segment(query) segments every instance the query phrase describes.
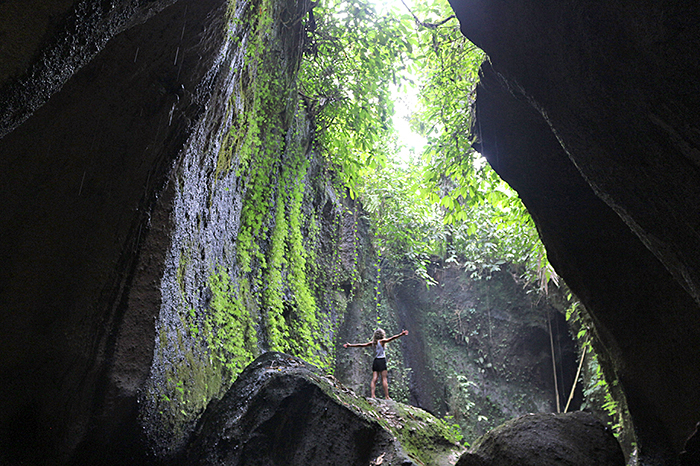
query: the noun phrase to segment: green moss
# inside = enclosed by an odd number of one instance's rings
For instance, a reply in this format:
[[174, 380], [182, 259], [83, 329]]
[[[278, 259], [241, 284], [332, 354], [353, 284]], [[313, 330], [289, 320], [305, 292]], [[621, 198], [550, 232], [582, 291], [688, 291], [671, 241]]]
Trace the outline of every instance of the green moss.
[[459, 426], [436, 418], [422, 409], [394, 401], [372, 400], [357, 396], [349, 390], [338, 390], [327, 378], [315, 377], [316, 384], [328, 395], [335, 399], [341, 404], [367, 420], [377, 422], [385, 429], [391, 432], [398, 441], [405, 452], [415, 463], [427, 465], [445, 464], [445, 458], [452, 453], [460, 453], [465, 449], [459, 444], [462, 438]]
[[248, 37], [244, 65], [236, 70], [238, 90], [229, 103], [227, 110], [231, 118], [231, 126], [223, 139], [217, 160], [217, 178], [234, 170], [243, 188], [243, 200], [239, 230], [236, 242], [236, 279], [248, 290], [245, 298], [239, 296], [231, 306], [237, 309], [247, 309], [252, 318], [252, 308], [259, 310], [258, 322], [263, 339], [259, 345], [266, 350], [283, 351], [306, 359], [324, 368], [329, 368], [332, 361], [330, 333], [321, 331], [323, 316], [319, 311], [313, 291], [316, 270], [309, 263], [302, 230], [305, 222], [302, 207], [304, 196], [304, 181], [309, 165], [304, 138], [295, 131], [294, 121], [304, 121], [306, 116], [297, 109], [296, 75], [298, 68], [283, 69], [280, 65], [278, 40], [272, 18], [283, 4], [270, 0], [264, 0], [245, 6], [231, 3], [229, 11], [231, 18], [238, 9], [239, 20], [255, 32]]
[[[173, 426], [184, 424], [213, 397], [227, 388], [240, 371], [263, 350], [283, 351], [303, 358], [329, 371], [334, 355], [331, 324], [317, 302], [317, 297], [342, 283], [359, 281], [357, 258], [350, 264], [342, 264], [339, 248], [334, 247], [334, 270], [319, 267], [313, 239], [324, 233], [315, 217], [306, 218], [303, 209], [307, 173], [309, 169], [306, 135], [300, 133], [305, 127], [306, 116], [298, 109], [295, 84], [298, 68], [291, 62], [289, 70], [279, 65], [280, 37], [273, 22], [274, 10], [284, 7], [283, 2], [262, 0], [244, 4], [230, 3], [229, 17], [234, 23], [232, 40], [239, 42], [247, 32], [244, 64], [235, 70], [237, 88], [226, 109], [231, 124], [223, 137], [217, 157], [214, 182], [224, 176], [236, 176], [243, 195], [239, 230], [235, 243], [235, 262], [211, 264], [206, 284], [211, 293], [208, 307], [202, 308], [194, 298], [186, 296], [188, 269], [192, 264], [192, 244], [181, 251], [175, 277], [182, 295], [177, 311], [183, 325], [169, 334], [161, 330], [161, 349], [167, 382], [162, 389], [165, 416]], [[337, 227], [330, 235], [342, 236], [342, 215], [336, 215]], [[348, 302], [340, 302], [343, 312]]]
[[203, 323], [206, 340], [212, 354], [212, 358], [217, 360], [227, 371], [232, 380], [258, 355], [256, 334], [251, 316], [239, 296], [238, 292], [227, 271], [219, 267], [209, 278], [208, 284], [212, 294], [209, 306], [209, 312], [206, 316]]
[[435, 455], [441, 453], [459, 443], [462, 439], [461, 430], [457, 424], [449, 424], [445, 421], [434, 417], [421, 409], [412, 406], [396, 403], [396, 410], [404, 421], [400, 428], [394, 430], [402, 445], [410, 455], [425, 463], [432, 463]]
[[284, 252], [284, 244], [288, 231], [284, 209], [284, 198], [278, 194], [275, 216], [275, 226], [272, 232], [269, 259], [264, 270], [264, 280], [263, 303], [265, 311], [265, 323], [268, 347], [272, 351], [285, 351], [288, 345], [289, 333], [283, 314], [284, 310], [282, 269], [286, 262]]
[[[250, 282], [253, 300], [260, 305], [265, 340], [262, 347], [270, 350], [283, 351], [303, 357], [323, 367], [330, 367], [330, 359], [320, 346], [330, 346], [329, 342], [318, 342], [318, 311], [307, 275], [307, 257], [303, 243], [301, 206], [303, 201], [303, 180], [309, 165], [296, 133], [285, 138], [283, 129], [287, 124], [285, 112], [289, 106], [287, 89], [294, 86], [285, 76], [273, 54], [267, 53], [270, 37], [266, 27], [272, 19], [265, 14], [248, 17], [254, 22], [258, 32], [250, 43], [246, 57], [246, 69], [240, 72], [249, 79], [242, 88], [242, 108], [235, 112], [232, 126], [222, 145], [218, 165], [219, 171], [230, 168], [232, 159], [238, 161], [237, 175], [244, 180], [245, 194], [241, 216], [241, 225], [237, 241], [237, 261], [240, 270]], [[263, 1], [257, 12], [272, 12], [272, 3]], [[305, 118], [299, 113], [296, 118]]]
[[[343, 234], [343, 216], [354, 214], [337, 210], [330, 219], [318, 218], [309, 207], [319, 195], [314, 190], [326, 191], [333, 178], [327, 167], [319, 169], [314, 188], [307, 190], [309, 166], [307, 119], [297, 104], [295, 58], [279, 60], [288, 28], [271, 22], [276, 10], [289, 8], [287, 3], [275, 0], [262, 0], [243, 3], [230, 2], [229, 16], [234, 23], [232, 41], [246, 44], [245, 59], [234, 71], [236, 86], [223, 118], [231, 124], [223, 134], [219, 151], [209, 155], [216, 158], [216, 169], [210, 181], [210, 205], [216, 194], [217, 182], [224, 177], [233, 178], [242, 202], [235, 244], [226, 244], [224, 256], [216, 256], [195, 232], [184, 239], [174, 263], [177, 294], [159, 325], [153, 377], [148, 389], [157, 400], [146, 415], [157, 428], [164, 445], [176, 445], [186, 436], [209, 401], [222, 395], [244, 367], [262, 351], [277, 350], [301, 357], [330, 372], [334, 358], [333, 327], [340, 321], [349, 301], [338, 286], [359, 283], [358, 263], [343, 263], [338, 240]], [[320, 257], [321, 237], [332, 242], [333, 258]], [[331, 305], [338, 318], [332, 323], [329, 316]], [[207, 262], [198, 258], [201, 250], [207, 251]], [[184, 176], [180, 181], [180, 189], [187, 189]], [[233, 257], [229, 256], [230, 246], [235, 247]]]
[[185, 338], [181, 331], [177, 331], [177, 341], [178, 347], [173, 351], [172, 342], [168, 342], [167, 331], [161, 327], [158, 338], [161, 350], [157, 353], [162, 358], [164, 354], [169, 354], [169, 360], [157, 362], [166, 368], [164, 375], [164, 385], [155, 387], [157, 391], [156, 409], [159, 414], [161, 429], [168, 433], [168, 438], [180, 438], [184, 433], [188, 422], [203, 412], [210, 400], [215, 397], [220, 396], [226, 382], [222, 380], [222, 369], [216, 361], [211, 361], [204, 353], [198, 350], [188, 349], [184, 343]]

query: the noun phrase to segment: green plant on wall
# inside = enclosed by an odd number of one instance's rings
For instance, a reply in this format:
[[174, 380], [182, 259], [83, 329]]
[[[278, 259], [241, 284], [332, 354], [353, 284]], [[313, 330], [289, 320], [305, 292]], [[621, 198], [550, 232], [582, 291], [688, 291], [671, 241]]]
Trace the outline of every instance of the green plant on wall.
[[572, 327], [578, 330], [576, 336], [581, 349], [580, 360], [581, 366], [585, 367], [582, 379], [584, 397], [585, 401], [582, 408], [596, 409], [606, 416], [608, 424], [618, 439], [622, 433], [633, 435], [629, 421], [630, 417], [628, 412], [624, 395], [618, 386], [618, 381], [614, 374], [605, 373], [600, 363], [598, 354], [594, 349], [592, 341], [599, 340], [594, 335], [594, 329], [591, 318], [585, 308], [570, 292], [566, 297], [570, 304], [566, 312], [566, 317]]
[[302, 231], [306, 221], [302, 212], [302, 206], [309, 162], [303, 122], [308, 116], [297, 107], [296, 77], [297, 69], [292, 63], [282, 67], [278, 58], [279, 50], [285, 48], [271, 18], [287, 7], [283, 4], [268, 0], [256, 4], [232, 6], [231, 11], [239, 23], [247, 23], [254, 32], [248, 37], [245, 61], [238, 73], [239, 92], [233, 97], [229, 105], [232, 124], [224, 139], [217, 165], [219, 177], [234, 171], [243, 187], [243, 198], [239, 231], [236, 240], [236, 263], [233, 268], [238, 286], [228, 288], [234, 297], [228, 298], [235, 309], [247, 309], [261, 337], [257, 344], [261, 350], [283, 351], [306, 359], [324, 367], [329, 367], [332, 356], [328, 332], [320, 332], [322, 318], [314, 297], [311, 278], [319, 275], [308, 261], [309, 254]]
[[[240, 55], [233, 62], [232, 95], [227, 105], [219, 152], [198, 154], [206, 164], [216, 161], [216, 169], [209, 175], [209, 205], [187, 206], [188, 214], [201, 207], [191, 218], [206, 218], [219, 189], [235, 190], [242, 207], [229, 210], [241, 216], [232, 221], [239, 230], [223, 232], [229, 238], [210, 245], [206, 222], [189, 223], [183, 218], [183, 240], [172, 248], [172, 302], [164, 303], [163, 317], [158, 324], [158, 342], [152, 370], [157, 373], [148, 389], [154, 395], [146, 415], [162, 428], [163, 445], [178, 445], [211, 400], [221, 396], [245, 366], [263, 351], [278, 350], [297, 355], [329, 371], [334, 357], [332, 337], [337, 321], [330, 322], [327, 307], [334, 290], [350, 276], [357, 280], [357, 265], [343, 264], [335, 250], [333, 259], [319, 258], [315, 250], [323, 242], [337, 244], [341, 229], [342, 196], [327, 163], [317, 163], [316, 154], [309, 152], [312, 129], [304, 105], [299, 105], [296, 81], [300, 56], [280, 60], [280, 51], [289, 45], [289, 14], [296, 18], [298, 14], [287, 10], [293, 2], [265, 0], [254, 2], [230, 2], [231, 40]], [[329, 192], [335, 203], [329, 225], [309, 205], [319, 194], [308, 190], [310, 165], [314, 167], [314, 177], [320, 178], [313, 189]], [[177, 186], [183, 191], [188, 185], [186, 170]], [[343, 313], [346, 303], [333, 309]], [[331, 266], [321, 268], [320, 261]], [[319, 235], [331, 237], [321, 241]]]
[[244, 369], [258, 354], [256, 333], [251, 315], [243, 304], [227, 271], [220, 267], [209, 277], [208, 285], [212, 295], [209, 304], [209, 310], [204, 320], [204, 333], [209, 347], [215, 357], [228, 371], [234, 377]]

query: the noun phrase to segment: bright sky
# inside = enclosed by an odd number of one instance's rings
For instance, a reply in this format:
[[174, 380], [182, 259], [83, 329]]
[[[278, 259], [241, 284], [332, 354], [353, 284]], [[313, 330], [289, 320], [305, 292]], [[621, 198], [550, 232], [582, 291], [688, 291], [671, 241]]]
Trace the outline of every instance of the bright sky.
[[[399, 89], [393, 89], [395, 116], [394, 114], [393, 121], [394, 127], [398, 134], [401, 149], [397, 155], [397, 161], [408, 162], [414, 157], [420, 157], [424, 146], [426, 143], [426, 139], [411, 130], [409, 122], [410, 115], [417, 105], [417, 88], [407, 86], [403, 86]], [[378, 12], [394, 9], [403, 13], [407, 13], [406, 6], [399, 0], [373, 0]], [[415, 0], [404, 0], [405, 4], [411, 8]]]
[[392, 93], [394, 97], [395, 107], [395, 114], [393, 120], [394, 127], [398, 134], [399, 140], [400, 150], [397, 161], [402, 161], [406, 163], [414, 157], [419, 157], [427, 140], [410, 129], [409, 118], [411, 113], [417, 104], [417, 89], [405, 86], [400, 90], [394, 90]]

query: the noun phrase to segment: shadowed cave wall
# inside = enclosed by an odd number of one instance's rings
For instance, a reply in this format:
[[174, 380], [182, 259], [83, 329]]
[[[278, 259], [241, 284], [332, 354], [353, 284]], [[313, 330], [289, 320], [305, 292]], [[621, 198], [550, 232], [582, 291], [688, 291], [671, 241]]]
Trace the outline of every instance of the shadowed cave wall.
[[334, 332], [372, 279], [363, 275], [367, 236], [350, 199], [312, 143], [315, 128], [295, 88], [310, 2], [266, 1], [159, 1], [55, 3], [33, 42], [25, 42], [20, 26], [37, 2], [2, 2], [0, 24], [7, 39], [2, 58], [21, 60], [2, 77], [0, 160], [2, 208], [0, 292], [3, 385], [0, 402], [0, 464], [155, 464], [178, 461], [205, 407], [225, 394], [240, 371], [263, 351], [286, 351], [328, 369], [334, 352]]
[[[302, 289], [328, 327], [344, 311], [359, 261], [353, 242], [342, 239], [354, 235], [354, 218], [326, 167], [309, 144], [313, 128], [298, 101], [294, 84], [299, 64], [303, 24], [297, 20], [309, 10], [309, 2], [230, 3], [225, 1], [131, 1], [117, 2], [3, 2], [0, 8], [3, 42], [1, 62], [16, 64], [3, 68], [0, 153], [2, 209], [0, 299], [3, 349], [0, 364], [4, 378], [0, 403], [0, 464], [137, 464], [177, 453], [206, 404], [228, 388], [236, 371], [261, 352], [281, 343], [270, 338], [267, 307], [260, 306], [262, 278], [277, 272], [276, 288], [264, 296], [277, 304], [276, 313], [294, 316], [299, 307], [294, 300]], [[256, 256], [244, 269], [236, 237], [255, 221], [259, 231], [244, 246]], [[309, 297], [310, 277], [298, 271], [314, 273], [317, 250], [330, 259], [313, 279], [322, 291]], [[328, 356], [332, 332], [323, 327], [317, 337], [320, 357]], [[22, 25], [34, 12], [38, 15], [34, 41], [25, 41]], [[248, 128], [260, 129], [254, 156], [239, 149], [251, 136]], [[282, 264], [269, 251], [280, 246], [299, 253], [288, 255], [291, 265]], [[280, 328], [303, 320], [274, 315]], [[229, 331], [226, 339], [210, 331], [214, 322]], [[244, 342], [233, 338], [245, 332]]]
[[615, 370], [626, 393], [640, 443], [642, 464], [674, 464], [700, 416], [700, 316], [698, 287], [700, 175], [699, 171], [700, 117], [697, 87], [699, 69], [700, 12], [697, 3], [661, 1], [599, 3], [585, 2], [508, 2], [453, 0], [464, 34], [488, 54], [490, 62], [483, 67], [484, 80], [478, 91], [475, 128], [478, 147], [498, 173], [518, 191], [535, 220], [553, 265], [593, 315], [600, 340], [599, 349], [610, 356], [609, 370]]

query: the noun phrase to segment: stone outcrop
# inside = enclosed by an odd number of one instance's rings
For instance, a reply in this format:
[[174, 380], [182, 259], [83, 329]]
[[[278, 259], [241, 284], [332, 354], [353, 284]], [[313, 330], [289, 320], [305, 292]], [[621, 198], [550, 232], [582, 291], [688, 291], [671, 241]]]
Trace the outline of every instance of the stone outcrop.
[[678, 455], [700, 416], [700, 295], [700, 246], [698, 209], [700, 205], [700, 125], [697, 77], [700, 73], [700, 5], [681, 1], [648, 2], [628, 1], [603, 4], [588, 2], [500, 2], [485, 0], [452, 0], [464, 34], [489, 55], [476, 105], [478, 147], [498, 173], [517, 190], [536, 222], [553, 265], [593, 316], [600, 339], [600, 352], [609, 354], [608, 370], [614, 370], [626, 394], [638, 437], [643, 464], [677, 464]]
[[572, 413], [558, 415], [552, 414], [531, 414], [520, 417], [506, 423], [493, 430], [478, 440], [469, 451], [460, 458], [455, 466], [625, 466], [625, 458], [617, 441], [610, 430], [591, 414], [579, 411]]
[[455, 460], [463, 448], [444, 436], [444, 424], [423, 411], [391, 401], [375, 400], [371, 404], [341, 385], [331, 376], [325, 375], [301, 360], [281, 353], [266, 353], [246, 368], [229, 391], [220, 401], [210, 404], [202, 418], [182, 464], [215, 465], [229, 466], [259, 464], [294, 466], [319, 465], [364, 465], [373, 464], [410, 465], [414, 464], [439, 465]]

